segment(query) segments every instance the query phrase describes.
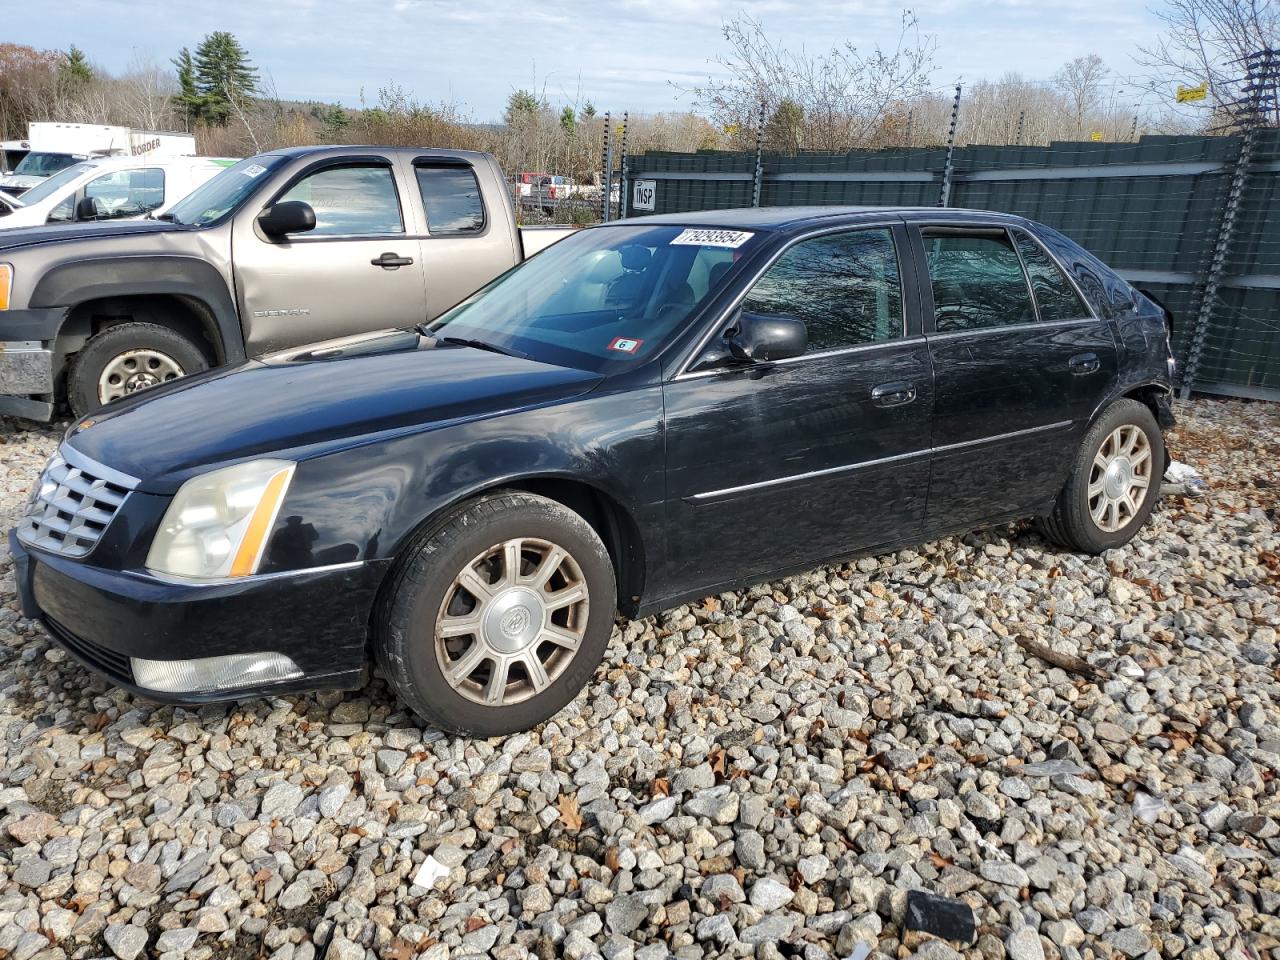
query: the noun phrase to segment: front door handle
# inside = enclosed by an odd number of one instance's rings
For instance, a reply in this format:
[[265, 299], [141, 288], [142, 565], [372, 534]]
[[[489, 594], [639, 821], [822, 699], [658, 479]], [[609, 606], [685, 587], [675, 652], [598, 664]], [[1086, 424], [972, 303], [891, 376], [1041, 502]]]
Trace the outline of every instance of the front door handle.
[[1100, 361], [1095, 353], [1083, 353], [1070, 358], [1068, 364], [1071, 374], [1079, 376], [1091, 374], [1100, 369]]
[[387, 269], [396, 269], [402, 266], [413, 265], [413, 259], [408, 257], [402, 257], [393, 252], [386, 252], [371, 261], [372, 265], [381, 267]]
[[880, 384], [871, 390], [871, 399], [874, 404], [881, 407], [891, 407], [903, 405], [910, 403], [916, 399], [916, 390], [912, 383], [903, 381]]

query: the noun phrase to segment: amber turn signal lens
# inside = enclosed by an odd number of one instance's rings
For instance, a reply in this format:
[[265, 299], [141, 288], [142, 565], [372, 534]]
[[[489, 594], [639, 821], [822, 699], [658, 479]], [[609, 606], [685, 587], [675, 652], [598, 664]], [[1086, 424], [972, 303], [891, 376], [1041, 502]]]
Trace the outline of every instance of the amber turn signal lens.
[[0, 311], [9, 309], [12, 288], [13, 272], [12, 266], [8, 264], [0, 264]]

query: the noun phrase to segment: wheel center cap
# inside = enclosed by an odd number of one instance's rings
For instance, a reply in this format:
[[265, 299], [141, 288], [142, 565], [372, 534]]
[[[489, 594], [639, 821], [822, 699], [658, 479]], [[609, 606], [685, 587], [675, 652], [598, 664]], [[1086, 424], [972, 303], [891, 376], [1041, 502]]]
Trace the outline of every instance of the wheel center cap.
[[1115, 458], [1108, 466], [1104, 476], [1104, 491], [1109, 499], [1115, 500], [1122, 499], [1126, 494], [1133, 481], [1133, 468], [1127, 457]]
[[159, 379], [155, 376], [149, 373], [138, 373], [131, 376], [126, 382], [125, 388], [126, 392], [133, 392], [155, 386], [159, 383]]
[[513, 587], [500, 593], [489, 602], [482, 618], [482, 630], [487, 644], [502, 653], [516, 653], [527, 647], [538, 635], [544, 624], [543, 605], [536, 593], [530, 589], [522, 587]]

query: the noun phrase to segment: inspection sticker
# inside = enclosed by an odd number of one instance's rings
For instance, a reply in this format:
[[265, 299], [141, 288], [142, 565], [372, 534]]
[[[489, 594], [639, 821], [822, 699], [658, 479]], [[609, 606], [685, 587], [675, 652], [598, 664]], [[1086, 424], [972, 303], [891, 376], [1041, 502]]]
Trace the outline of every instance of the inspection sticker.
[[671, 245], [693, 245], [719, 247], [735, 249], [740, 247], [753, 236], [752, 232], [717, 229], [689, 228], [684, 230], [671, 241]]
[[617, 337], [608, 346], [609, 350], [621, 352], [629, 354], [635, 354], [644, 341], [640, 339]]

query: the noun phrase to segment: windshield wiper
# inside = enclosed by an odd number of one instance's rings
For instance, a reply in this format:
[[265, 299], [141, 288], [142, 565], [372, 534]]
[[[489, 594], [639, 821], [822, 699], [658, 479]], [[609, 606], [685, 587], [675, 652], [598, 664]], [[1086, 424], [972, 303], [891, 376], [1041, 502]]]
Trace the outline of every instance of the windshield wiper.
[[[527, 355], [480, 340], [454, 336], [434, 337], [440, 342], [469, 347], [521, 359], [528, 359]], [[427, 325], [418, 325], [419, 332], [429, 336], [435, 336], [423, 328]]]

